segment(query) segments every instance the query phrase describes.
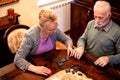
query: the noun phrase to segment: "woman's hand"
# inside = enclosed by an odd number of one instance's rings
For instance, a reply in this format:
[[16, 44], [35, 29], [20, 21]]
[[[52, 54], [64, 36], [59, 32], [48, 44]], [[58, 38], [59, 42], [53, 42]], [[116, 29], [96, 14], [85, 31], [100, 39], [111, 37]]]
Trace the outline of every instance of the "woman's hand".
[[38, 66], [30, 65], [28, 68], [28, 70], [33, 72], [37, 74], [41, 74], [47, 76], [48, 76], [53, 72], [51, 70], [46, 67], [42, 66]]
[[72, 46], [69, 45], [67, 49], [67, 54], [69, 57], [72, 52], [73, 54], [73, 50]]

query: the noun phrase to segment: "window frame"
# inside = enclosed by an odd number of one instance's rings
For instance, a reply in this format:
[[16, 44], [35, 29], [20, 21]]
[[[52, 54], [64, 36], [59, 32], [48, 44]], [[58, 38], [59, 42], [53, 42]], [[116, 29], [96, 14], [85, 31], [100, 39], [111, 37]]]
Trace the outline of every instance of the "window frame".
[[62, 0], [38, 0], [37, 4], [38, 6], [42, 6], [55, 2], [60, 1]]

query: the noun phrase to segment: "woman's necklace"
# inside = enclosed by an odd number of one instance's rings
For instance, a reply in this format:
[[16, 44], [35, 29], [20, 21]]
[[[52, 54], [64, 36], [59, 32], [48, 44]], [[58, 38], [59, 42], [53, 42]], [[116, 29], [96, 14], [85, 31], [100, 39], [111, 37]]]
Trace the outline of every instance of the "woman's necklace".
[[42, 39], [45, 41], [46, 39], [47, 41], [48, 35], [46, 34], [41, 32], [41, 34], [40, 34]]

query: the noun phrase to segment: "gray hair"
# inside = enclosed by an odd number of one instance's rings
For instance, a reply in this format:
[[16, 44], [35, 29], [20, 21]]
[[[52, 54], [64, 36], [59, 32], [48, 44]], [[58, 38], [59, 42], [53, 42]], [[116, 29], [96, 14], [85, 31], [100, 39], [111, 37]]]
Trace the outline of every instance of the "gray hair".
[[94, 10], [98, 9], [103, 10], [105, 10], [108, 14], [111, 13], [111, 6], [109, 2], [105, 1], [97, 1], [94, 6]]

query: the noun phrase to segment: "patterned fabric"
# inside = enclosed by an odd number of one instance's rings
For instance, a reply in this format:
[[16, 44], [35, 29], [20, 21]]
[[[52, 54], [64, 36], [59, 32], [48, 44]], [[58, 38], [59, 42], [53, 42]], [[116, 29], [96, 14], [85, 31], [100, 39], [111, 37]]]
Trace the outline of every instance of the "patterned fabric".
[[17, 29], [13, 31], [8, 35], [8, 37], [7, 41], [8, 39], [7, 43], [8, 41], [8, 46], [10, 50], [14, 55], [20, 46], [22, 40], [25, 32], [27, 30], [25, 29]]

